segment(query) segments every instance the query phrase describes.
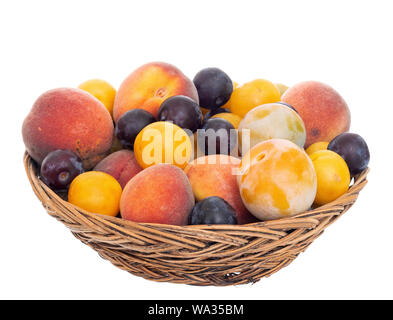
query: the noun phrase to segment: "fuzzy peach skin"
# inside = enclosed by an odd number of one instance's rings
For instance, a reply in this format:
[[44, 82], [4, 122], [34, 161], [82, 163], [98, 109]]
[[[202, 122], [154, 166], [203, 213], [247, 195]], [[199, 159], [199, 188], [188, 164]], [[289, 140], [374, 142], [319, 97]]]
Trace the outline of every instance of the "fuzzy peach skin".
[[240, 175], [238, 175], [238, 180], [241, 196], [244, 204], [251, 213], [262, 220], [268, 220], [291, 216], [309, 209], [314, 201], [317, 189], [317, 179], [315, 170], [311, 161], [303, 149], [288, 140], [282, 139], [271, 139], [260, 143], [251, 148], [243, 158], [240, 165]]
[[121, 217], [125, 219], [137, 222], [166, 224], [177, 225], [183, 225], [187, 224], [189, 214], [194, 206], [195, 202], [191, 187], [187, 177], [181, 169], [170, 164], [157, 164], [142, 171], [132, 178], [127, 184], [123, 191], [120, 202], [120, 207]]
[[48, 153], [57, 149], [67, 149], [73, 151], [82, 159], [85, 169], [90, 169], [96, 165], [101, 159], [105, 157], [112, 144], [114, 128], [113, 122], [110, 114], [102, 103], [90, 94], [80, 89], [72, 88], [58, 88], [46, 92], [37, 99], [23, 123], [22, 130], [23, 139], [27, 150], [31, 157], [40, 164]]
[[115, 122], [127, 111], [132, 109], [139, 108], [147, 111], [157, 118], [158, 110], [162, 102], [171, 96], [180, 95], [188, 96], [199, 103], [198, 93], [196, 88], [192, 81], [188, 78], [177, 68], [170, 64], [162, 62], [151, 62], [140, 67], [130, 74], [122, 83], [116, 95], [114, 106], [113, 114]]
[[121, 150], [111, 154], [102, 160], [95, 166], [94, 171], [101, 171], [109, 174], [115, 178], [119, 183], [123, 189], [129, 180], [142, 170], [136, 159], [133, 151], [129, 150]]
[[329, 86], [320, 82], [314, 81], [305, 81], [297, 84], [287, 90], [282, 97], [282, 101], [287, 103], [295, 108], [303, 120], [306, 128], [307, 135], [305, 148], [318, 141], [325, 141], [329, 142], [338, 135], [349, 130], [351, 119], [350, 111], [346, 103], [339, 93]]
[[216, 196], [223, 198], [233, 207], [237, 214], [238, 224], [244, 224], [258, 221], [257, 219], [249, 213], [242, 202], [237, 182], [236, 170], [240, 164], [240, 160], [231, 156], [221, 154], [219, 155], [211, 155], [200, 157], [190, 162], [188, 166], [184, 170], [190, 181], [196, 200], [199, 201], [207, 197]]

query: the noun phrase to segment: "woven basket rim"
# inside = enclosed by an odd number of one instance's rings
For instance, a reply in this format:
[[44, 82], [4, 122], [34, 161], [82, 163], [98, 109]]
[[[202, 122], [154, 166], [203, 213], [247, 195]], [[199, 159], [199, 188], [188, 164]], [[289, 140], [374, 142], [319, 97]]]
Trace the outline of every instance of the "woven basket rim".
[[[56, 199], [60, 203], [67, 206], [72, 206], [80, 213], [90, 217], [96, 217], [98, 216], [110, 222], [116, 222], [124, 225], [133, 226], [137, 225], [167, 228], [176, 229], [188, 228], [192, 229], [219, 230], [223, 230], [234, 227], [239, 228], [259, 226], [258, 227], [277, 225], [291, 222], [295, 219], [311, 217], [316, 214], [320, 213], [321, 211], [334, 210], [339, 206], [343, 198], [352, 193], [353, 189], [359, 186], [363, 182], [368, 183], [365, 179], [371, 169], [368, 167], [354, 178], [354, 182], [350, 186], [347, 192], [335, 200], [329, 203], [307, 211], [299, 213], [295, 215], [272, 220], [259, 221], [251, 223], [239, 225], [174, 225], [154, 223], [147, 223], [135, 222], [117, 217], [114, 217], [87, 211], [79, 207], [74, 205], [63, 199], [55, 192], [51, 189], [39, 178], [38, 174], [37, 165], [27, 152], [25, 150], [24, 157], [24, 161], [25, 169], [29, 179], [39, 183], [42, 188], [47, 194]], [[30, 175], [30, 170], [33, 170], [34, 174], [35, 175]], [[30, 179], [32, 176], [36, 179]]]

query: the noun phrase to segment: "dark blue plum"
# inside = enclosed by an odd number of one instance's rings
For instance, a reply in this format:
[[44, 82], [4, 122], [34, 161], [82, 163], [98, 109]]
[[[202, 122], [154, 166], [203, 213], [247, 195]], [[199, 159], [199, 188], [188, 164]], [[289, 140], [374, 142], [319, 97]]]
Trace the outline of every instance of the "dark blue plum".
[[204, 108], [213, 110], [222, 106], [229, 100], [231, 95], [233, 91], [233, 83], [229, 76], [224, 72], [217, 68], [205, 68], [197, 73], [193, 80], [198, 92], [200, 106]]
[[194, 207], [189, 217], [189, 225], [201, 225], [228, 224], [232, 225], [237, 224], [237, 218], [235, 210], [223, 199], [219, 197], [214, 196], [208, 197], [197, 203]]
[[230, 113], [230, 110], [226, 108], [218, 108], [211, 110], [206, 113], [203, 118], [204, 123], [205, 122], [212, 117], [217, 114], [224, 113]]
[[276, 102], [278, 103], [286, 106], [290, 108], [296, 112], [298, 113], [296, 109], [291, 105], [285, 102], [279, 101], [281, 102]]
[[158, 121], [170, 121], [182, 128], [187, 129], [194, 132], [201, 127], [202, 121], [202, 113], [198, 104], [192, 99], [185, 96], [180, 95], [167, 98], [161, 105], [158, 112]]
[[205, 152], [205, 155], [214, 154], [225, 154], [230, 155], [232, 150], [237, 146], [237, 132], [231, 123], [226, 120], [219, 118], [212, 118], [205, 121], [201, 129], [197, 131], [197, 142], [200, 150]]
[[346, 162], [350, 171], [352, 177], [367, 168], [370, 159], [370, 155], [369, 150], [367, 144], [363, 138], [359, 135], [354, 133], [342, 133], [333, 139], [328, 145], [327, 149], [335, 152], [341, 156]]
[[118, 139], [123, 146], [128, 149], [133, 149], [134, 142], [136, 137], [143, 128], [152, 123], [156, 121], [154, 117], [148, 112], [142, 109], [132, 109], [123, 114], [116, 124], [115, 130], [115, 134]]
[[80, 174], [84, 172], [82, 160], [73, 152], [69, 150], [56, 150], [49, 153], [44, 159], [41, 166], [40, 173], [41, 178], [47, 186], [56, 191], [63, 191], [67, 189], [74, 178]]

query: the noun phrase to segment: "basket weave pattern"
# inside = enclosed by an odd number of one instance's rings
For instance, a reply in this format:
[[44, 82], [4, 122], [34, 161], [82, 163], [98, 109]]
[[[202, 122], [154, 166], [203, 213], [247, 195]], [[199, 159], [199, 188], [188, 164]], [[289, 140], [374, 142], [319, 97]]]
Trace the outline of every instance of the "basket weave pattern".
[[118, 218], [90, 213], [76, 207], [64, 200], [44, 184], [38, 177], [37, 167], [26, 152], [24, 158], [25, 169], [33, 190], [49, 214], [57, 219], [70, 229], [74, 236], [99, 253], [102, 258], [106, 259], [119, 268], [141, 277], [155, 281], [181, 283], [196, 285], [211, 285], [222, 286], [253, 283], [276, 272], [290, 263], [303, 251], [332, 223], [350, 208], [367, 182], [368, 168], [355, 178], [355, 182], [345, 194], [333, 202], [313, 210], [287, 218], [244, 225], [180, 226], [140, 223], [136, 223]]

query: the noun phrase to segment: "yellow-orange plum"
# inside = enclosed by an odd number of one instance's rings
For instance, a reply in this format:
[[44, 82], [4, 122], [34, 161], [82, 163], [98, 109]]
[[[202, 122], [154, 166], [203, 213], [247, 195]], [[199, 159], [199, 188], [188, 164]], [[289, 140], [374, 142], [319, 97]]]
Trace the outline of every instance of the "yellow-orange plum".
[[116, 216], [119, 211], [120, 199], [122, 192], [122, 188], [116, 179], [110, 175], [104, 172], [90, 171], [79, 175], [72, 181], [68, 193], [68, 201], [72, 204], [77, 206], [89, 212], [112, 216]]
[[319, 141], [321, 142], [316, 142], [311, 145], [305, 150], [308, 155], [310, 156], [315, 152], [322, 150], [327, 150], [327, 149], [329, 142], [323, 141]]
[[106, 108], [112, 117], [113, 111], [113, 106], [116, 94], [116, 90], [114, 89], [112, 85], [105, 81], [100, 79], [92, 79], [84, 82], [77, 87], [91, 94], [104, 104]]
[[150, 124], [141, 130], [135, 139], [134, 148], [135, 157], [141, 167], [144, 169], [153, 165], [161, 163], [167, 163], [175, 165], [183, 169], [185, 168], [192, 155], [192, 146], [190, 138], [184, 130], [178, 126], [170, 122], [164, 121], [159, 121]]
[[211, 117], [214, 118], [220, 118], [226, 120], [232, 124], [235, 129], [239, 129], [238, 128], [242, 119], [241, 117], [235, 114], [231, 113], [220, 113], [213, 116]]
[[231, 112], [243, 117], [252, 109], [255, 107], [263, 104], [276, 102], [280, 101], [280, 97], [281, 97], [279, 89], [271, 82], [267, 80], [261, 79], [257, 79], [241, 85], [234, 90], [229, 101], [229, 105], [228, 106]]
[[247, 208], [253, 215], [262, 220], [269, 220], [291, 216], [309, 209], [313, 202], [316, 194], [317, 186], [317, 180], [314, 168], [310, 159], [302, 149], [288, 140], [282, 139], [272, 139], [260, 143], [253, 147], [249, 151], [243, 158], [240, 165], [240, 174], [238, 177], [238, 181], [240, 192], [243, 202]]
[[323, 205], [335, 200], [342, 195], [348, 190], [350, 182], [350, 173], [347, 165], [345, 161], [341, 156], [334, 152], [329, 150], [322, 150], [312, 153], [310, 156], [316, 172], [318, 181], [316, 197], [314, 201], [316, 205]]

